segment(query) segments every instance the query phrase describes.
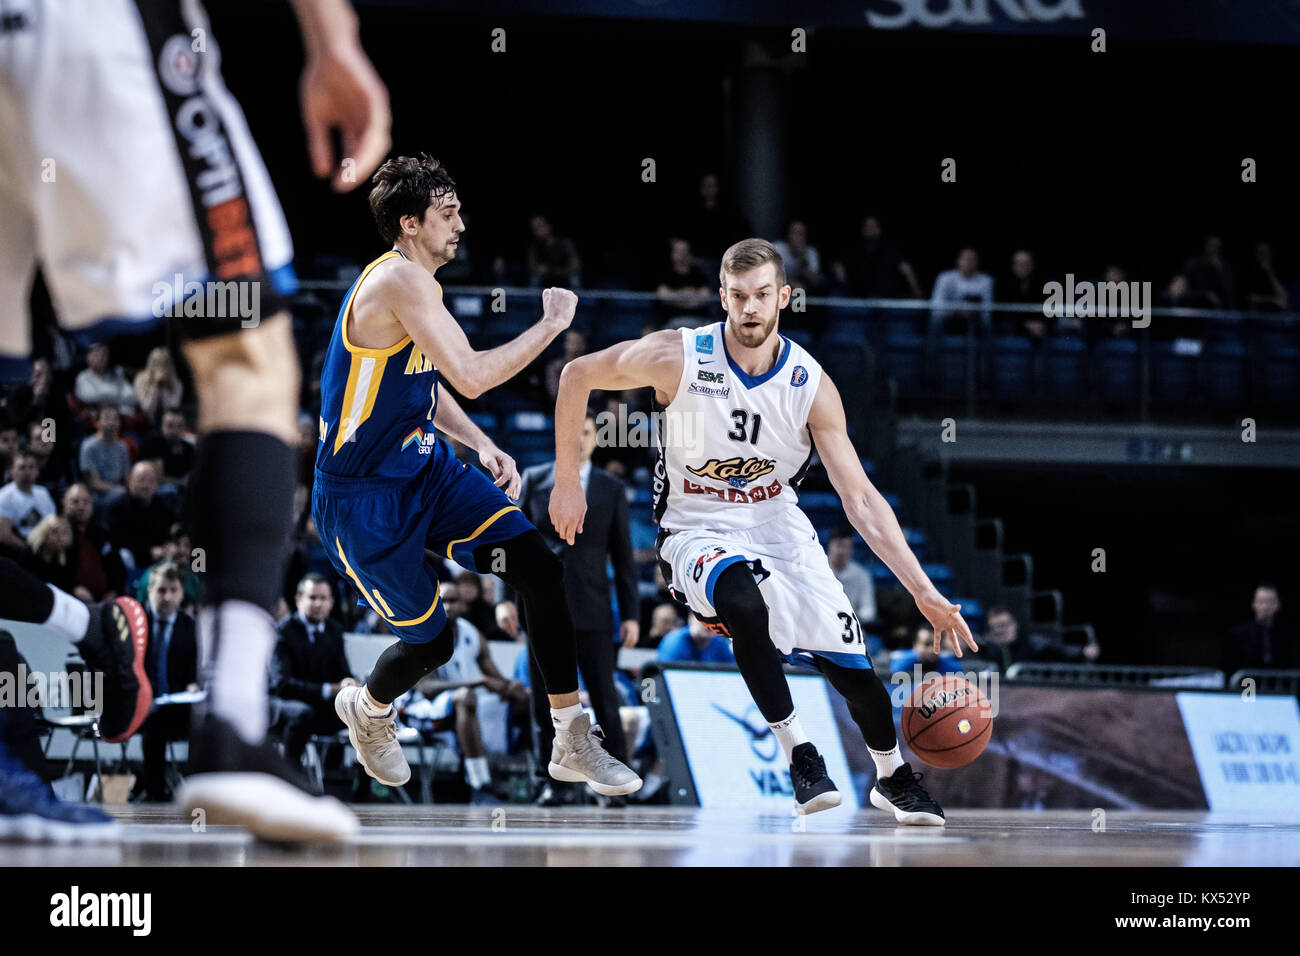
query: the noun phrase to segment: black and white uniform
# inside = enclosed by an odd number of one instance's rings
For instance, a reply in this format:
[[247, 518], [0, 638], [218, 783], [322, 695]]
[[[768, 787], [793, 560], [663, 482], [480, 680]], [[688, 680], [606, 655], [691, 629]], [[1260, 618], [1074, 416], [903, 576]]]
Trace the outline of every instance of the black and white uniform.
[[[0, 359], [25, 359], [31, 348], [28, 296], [37, 263], [42, 267], [61, 327], [91, 340], [137, 330], [175, 314], [186, 336], [220, 334], [245, 326], [254, 303], [259, 317], [270, 317], [295, 288], [290, 235], [268, 176], [239, 107], [221, 79], [219, 50], [198, 0], [4, 0], [0, 5], [0, 308]], [[204, 289], [206, 304], [219, 283], [216, 308], [196, 309], [195, 290]], [[177, 292], [191, 303], [188, 311], [176, 304]]]
[[675, 595], [706, 621], [717, 621], [712, 592], [722, 570], [741, 561], [749, 565], [767, 605], [772, 641], [785, 656], [815, 654], [850, 668], [869, 668], [862, 632], [850, 602], [831, 569], [810, 522], [797, 505], [797, 489], [812, 460], [812, 444], [807, 418], [823, 374], [820, 365], [798, 344], [781, 336], [781, 354], [772, 369], [757, 377], [746, 374], [726, 354], [723, 322], [697, 329], [682, 329], [683, 371], [673, 400], [663, 411], [655, 478], [655, 515], [660, 527], [658, 550], [662, 569]]

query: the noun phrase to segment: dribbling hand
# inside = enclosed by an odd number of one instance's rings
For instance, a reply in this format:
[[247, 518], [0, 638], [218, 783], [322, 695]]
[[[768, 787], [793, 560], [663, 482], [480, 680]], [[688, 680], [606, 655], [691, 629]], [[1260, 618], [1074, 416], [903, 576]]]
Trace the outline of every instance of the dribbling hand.
[[955, 655], [960, 658], [963, 654], [962, 645], [963, 640], [972, 651], [979, 651], [978, 646], [967, 624], [960, 614], [960, 605], [952, 604], [936, 591], [916, 598], [918, 608], [930, 624], [933, 632], [934, 640], [933, 650], [936, 655], [940, 653], [943, 635], [948, 634], [952, 637], [951, 642]]

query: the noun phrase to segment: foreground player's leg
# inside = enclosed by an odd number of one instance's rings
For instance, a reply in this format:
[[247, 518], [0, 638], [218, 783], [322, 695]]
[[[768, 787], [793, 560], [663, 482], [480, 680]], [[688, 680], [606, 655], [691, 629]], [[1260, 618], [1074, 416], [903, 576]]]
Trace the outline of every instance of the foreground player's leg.
[[152, 688], [144, 669], [144, 659], [148, 637], [148, 621], [142, 606], [134, 598], [124, 597], [88, 607], [81, 601], [53, 586], [44, 583], [8, 558], [0, 557], [0, 617], [45, 626], [76, 645], [90, 670], [104, 674], [104, 699], [98, 723], [100, 736], [109, 743], [120, 743], [136, 732], [147, 716], [152, 699]]
[[779, 653], [770, 637], [767, 606], [747, 564], [741, 562], [724, 569], [715, 583], [713, 604], [732, 637], [733, 652], [742, 676], [759, 710], [781, 744], [790, 769], [798, 813], [808, 814], [839, 806], [843, 798], [826, 772], [824, 760], [804, 733], [797, 717]]
[[639, 790], [643, 783], [638, 775], [607, 751], [600, 727], [594, 726], [579, 704], [577, 682], [577, 650], [572, 620], [564, 595], [562, 564], [546, 545], [539, 532], [534, 529], [502, 542], [481, 545], [473, 554], [477, 567], [505, 567], [498, 575], [519, 593], [525, 608], [527, 625], [549, 700], [555, 737], [547, 770], [554, 779], [569, 782], [586, 782], [595, 792], [607, 796], [625, 795]]
[[196, 709], [190, 752], [194, 772], [178, 796], [188, 812], [203, 809], [207, 823], [240, 825], [269, 840], [326, 840], [346, 838], [357, 830], [356, 817], [336, 799], [312, 795], [305, 779], [265, 740], [268, 719], [267, 672], [275, 635], [270, 612], [282, 586], [292, 512], [295, 426], [299, 373], [287, 314], [281, 313], [256, 327], [185, 343], [185, 354], [192, 368], [199, 398], [201, 439], [190, 487], [194, 544], [205, 552], [209, 601], [198, 621], [208, 689], [206, 707]]
[[941, 826], [946, 822], [942, 808], [920, 784], [921, 774], [914, 773], [910, 765], [901, 759], [888, 692], [873, 669], [856, 670], [842, 667], [826, 660], [818, 660], [821, 670], [835, 689], [845, 698], [850, 714], [861, 730], [877, 768], [877, 781], [870, 793], [870, 800], [877, 808], [892, 812], [899, 824]]
[[399, 640], [385, 650], [377, 661], [366, 684], [343, 688], [335, 698], [335, 711], [348, 729], [350, 741], [362, 766], [371, 777], [388, 786], [402, 786], [410, 780], [411, 769], [396, 735], [396, 712], [391, 703], [415, 686], [422, 678], [451, 659], [454, 650], [455, 624], [449, 619], [435, 638], [425, 643], [415, 643]]

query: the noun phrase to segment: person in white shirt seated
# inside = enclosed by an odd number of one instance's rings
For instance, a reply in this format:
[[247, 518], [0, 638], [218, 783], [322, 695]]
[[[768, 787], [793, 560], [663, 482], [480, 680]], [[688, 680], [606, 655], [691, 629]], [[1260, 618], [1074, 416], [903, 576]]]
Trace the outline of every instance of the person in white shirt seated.
[[991, 276], [978, 270], [978, 255], [973, 248], [967, 247], [958, 252], [955, 268], [940, 273], [936, 280], [931, 298], [930, 334], [936, 334], [944, 330], [945, 326], [956, 324], [952, 320], [964, 319], [966, 323], [978, 322], [980, 330], [985, 333], [991, 332], [991, 310], [994, 284]]
[[30, 532], [45, 518], [58, 513], [52, 497], [46, 488], [35, 483], [39, 470], [39, 463], [36, 457], [27, 451], [18, 451], [14, 458], [12, 469], [13, 480], [0, 488], [0, 545], [18, 553], [24, 553]]
[[451, 659], [417, 684], [416, 688], [397, 700], [395, 706], [403, 721], [425, 732], [453, 731], [465, 761], [465, 777], [471, 791], [470, 804], [493, 804], [499, 802], [491, 790], [491, 777], [484, 738], [496, 741], [505, 750], [507, 718], [511, 707], [527, 712], [530, 700], [528, 690], [517, 681], [505, 678], [494, 665], [487, 642], [465, 616], [469, 606], [454, 583], [443, 583], [441, 597], [448, 619], [456, 627], [456, 640]]

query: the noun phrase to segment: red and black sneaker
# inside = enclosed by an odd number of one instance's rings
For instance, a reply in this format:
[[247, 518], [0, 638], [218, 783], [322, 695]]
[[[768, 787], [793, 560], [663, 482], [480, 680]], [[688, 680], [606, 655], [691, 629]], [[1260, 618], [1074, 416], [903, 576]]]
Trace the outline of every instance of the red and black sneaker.
[[153, 699], [153, 689], [145, 670], [145, 657], [149, 634], [148, 618], [142, 606], [135, 598], [120, 597], [112, 601], [90, 606], [90, 622], [86, 636], [77, 646], [90, 671], [104, 673], [104, 693], [98, 725], [101, 738], [110, 744], [125, 741], [137, 731], [147, 716]]

